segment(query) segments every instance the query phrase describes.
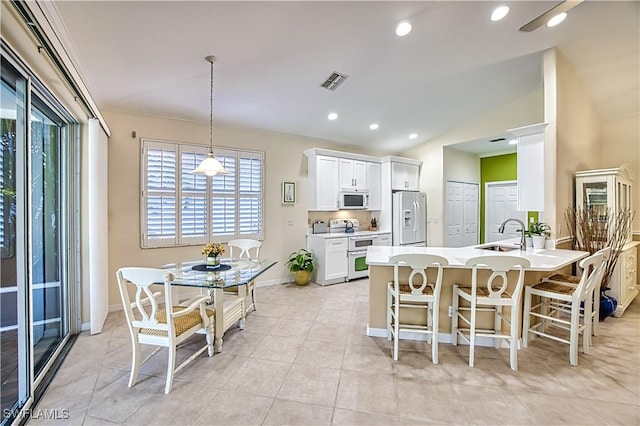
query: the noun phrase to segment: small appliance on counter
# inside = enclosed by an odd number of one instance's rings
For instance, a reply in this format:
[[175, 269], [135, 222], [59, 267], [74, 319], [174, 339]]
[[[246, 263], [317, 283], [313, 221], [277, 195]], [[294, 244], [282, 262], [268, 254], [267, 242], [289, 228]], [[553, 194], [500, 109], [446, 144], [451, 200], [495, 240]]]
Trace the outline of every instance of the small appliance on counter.
[[313, 234], [317, 234], [326, 233], [328, 232], [327, 224], [323, 221], [318, 220], [312, 224], [312, 228]]

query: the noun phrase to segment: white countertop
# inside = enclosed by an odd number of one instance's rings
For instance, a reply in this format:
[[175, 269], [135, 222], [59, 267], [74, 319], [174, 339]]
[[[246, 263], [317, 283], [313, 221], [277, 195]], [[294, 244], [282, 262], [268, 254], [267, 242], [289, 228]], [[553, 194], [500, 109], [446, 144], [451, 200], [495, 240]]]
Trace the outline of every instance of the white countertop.
[[341, 232], [337, 232], [314, 234], [310, 234], [312, 233], [307, 234], [308, 237], [323, 238], [325, 239], [330, 238], [351, 237], [356, 236], [379, 235], [384, 234], [390, 234], [390, 231], [375, 231], [364, 230], [360, 231], [355, 231], [352, 233]]
[[525, 250], [514, 250], [506, 252], [497, 252], [480, 248], [493, 245], [518, 246], [516, 240], [512, 239], [473, 246], [456, 248], [434, 247], [410, 247], [388, 246], [370, 246], [367, 250], [366, 264], [374, 266], [390, 266], [389, 258], [397, 254], [414, 253], [422, 253], [442, 256], [449, 261], [449, 267], [456, 268], [467, 268], [465, 264], [468, 259], [477, 256], [519, 256], [531, 261], [531, 267], [525, 270], [538, 271], [554, 271], [571, 264], [583, 258], [588, 256], [589, 252], [558, 249], [534, 249], [530, 247]]

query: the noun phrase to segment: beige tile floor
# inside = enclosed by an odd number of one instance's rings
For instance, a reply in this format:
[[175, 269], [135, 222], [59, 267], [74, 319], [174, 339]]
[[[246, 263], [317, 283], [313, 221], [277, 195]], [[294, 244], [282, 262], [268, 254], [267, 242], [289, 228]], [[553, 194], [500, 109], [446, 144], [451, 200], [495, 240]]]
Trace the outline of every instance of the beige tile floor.
[[[110, 314], [103, 333], [93, 336], [81, 334], [38, 407], [69, 410], [71, 416], [64, 424], [190, 425], [227, 424], [245, 425], [414, 424], [640, 424], [640, 301], [636, 300], [622, 318], [609, 318], [603, 324], [590, 355], [580, 354], [580, 367], [571, 367], [568, 362], [568, 346], [538, 338], [528, 349], [519, 351], [519, 372], [509, 370], [507, 349], [477, 348], [476, 368], [468, 368], [467, 347], [440, 344], [440, 365], [431, 364], [429, 347], [423, 342], [402, 341], [399, 362], [392, 362], [387, 339], [365, 337], [367, 314], [367, 279], [328, 287], [287, 285], [258, 288], [258, 311], [250, 314], [244, 331], [234, 330], [226, 335], [223, 352], [209, 359], [205, 354], [176, 375], [171, 394], [163, 395], [167, 352], [161, 352], [143, 366], [139, 384], [127, 389], [131, 353], [128, 331], [121, 313]], [[179, 350], [179, 355], [185, 359], [205, 338], [197, 335], [191, 345]]]

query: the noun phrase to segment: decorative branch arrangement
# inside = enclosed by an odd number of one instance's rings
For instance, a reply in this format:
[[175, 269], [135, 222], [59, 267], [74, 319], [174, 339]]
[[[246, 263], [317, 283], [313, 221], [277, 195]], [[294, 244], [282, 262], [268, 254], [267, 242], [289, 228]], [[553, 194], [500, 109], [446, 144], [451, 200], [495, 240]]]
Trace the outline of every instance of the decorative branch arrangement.
[[614, 215], [608, 208], [605, 215], [600, 214], [596, 215], [585, 209], [579, 208], [566, 208], [565, 219], [569, 230], [573, 232], [572, 239], [572, 246], [574, 250], [586, 251], [592, 254], [606, 247], [611, 247], [611, 255], [605, 265], [605, 270], [601, 283], [602, 290], [607, 287], [612, 276], [623, 247], [627, 242], [635, 212], [626, 211]]

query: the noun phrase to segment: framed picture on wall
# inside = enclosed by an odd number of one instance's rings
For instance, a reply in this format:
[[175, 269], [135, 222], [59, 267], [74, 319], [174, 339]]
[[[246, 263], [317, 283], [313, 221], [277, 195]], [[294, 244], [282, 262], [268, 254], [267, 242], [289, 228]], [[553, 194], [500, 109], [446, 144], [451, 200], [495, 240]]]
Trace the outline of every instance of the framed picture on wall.
[[291, 181], [282, 181], [282, 204], [295, 204], [296, 197], [295, 186], [295, 182]]

